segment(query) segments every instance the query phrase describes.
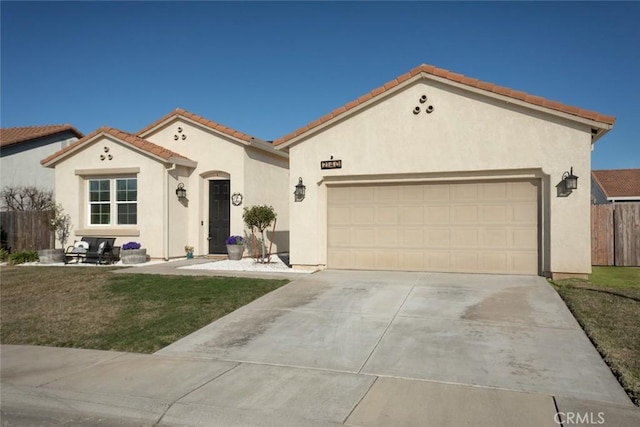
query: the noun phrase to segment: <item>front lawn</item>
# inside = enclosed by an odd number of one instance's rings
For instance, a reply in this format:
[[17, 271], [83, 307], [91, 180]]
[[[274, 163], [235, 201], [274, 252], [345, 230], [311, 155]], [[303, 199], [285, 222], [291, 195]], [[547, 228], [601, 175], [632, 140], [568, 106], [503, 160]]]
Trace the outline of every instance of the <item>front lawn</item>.
[[575, 279], [560, 280], [553, 282], [554, 286], [632, 399], [637, 406], [640, 402], [640, 268], [628, 267], [593, 267], [593, 272], [588, 281]]
[[244, 278], [146, 275], [140, 274], [111, 274], [113, 268], [91, 267], [52, 267], [2, 266], [0, 270], [0, 343], [5, 344], [27, 344], [152, 353], [248, 303], [257, 298], [286, 284], [287, 280], [269, 280]]

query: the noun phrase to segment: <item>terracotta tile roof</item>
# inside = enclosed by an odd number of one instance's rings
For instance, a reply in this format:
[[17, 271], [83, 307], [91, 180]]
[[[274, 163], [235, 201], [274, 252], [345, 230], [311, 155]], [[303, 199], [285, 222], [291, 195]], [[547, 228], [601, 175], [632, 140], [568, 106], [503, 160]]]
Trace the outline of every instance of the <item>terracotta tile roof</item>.
[[254, 138], [251, 136], [218, 123], [187, 111], [180, 108], [178, 108], [157, 120], [136, 133], [138, 135], [142, 135], [166, 121], [174, 117], [178, 116], [189, 119], [216, 131], [247, 142], [251, 142]]
[[624, 197], [636, 197], [640, 198], [640, 169], [618, 169], [614, 170], [592, 170], [592, 176], [607, 198]]
[[0, 147], [3, 147], [29, 141], [37, 138], [44, 137], [67, 131], [69, 131], [74, 134], [79, 138], [83, 138], [83, 134], [70, 124], [63, 124], [59, 125], [52, 125], [36, 126], [22, 127], [4, 128], [0, 129]]
[[485, 82], [430, 65], [423, 64], [390, 81], [355, 100], [350, 102], [315, 121], [289, 134], [274, 141], [274, 145], [280, 145], [358, 106], [412, 78], [422, 73], [429, 74], [468, 86], [516, 99], [535, 105], [566, 113], [572, 115], [612, 125], [615, 123], [615, 117], [567, 105], [523, 92]]
[[121, 141], [129, 144], [147, 153], [169, 162], [173, 159], [182, 159], [192, 163], [191, 159], [153, 143], [139, 137], [123, 131], [105, 126], [100, 128], [81, 139], [71, 144], [48, 157], [42, 160], [41, 164], [46, 165], [74, 151], [100, 134], [106, 134], [114, 137]]

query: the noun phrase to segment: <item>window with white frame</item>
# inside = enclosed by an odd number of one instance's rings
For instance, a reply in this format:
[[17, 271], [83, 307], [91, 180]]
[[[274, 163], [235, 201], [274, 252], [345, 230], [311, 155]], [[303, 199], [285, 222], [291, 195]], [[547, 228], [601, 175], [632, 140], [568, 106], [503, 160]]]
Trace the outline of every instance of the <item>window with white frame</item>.
[[137, 178], [100, 178], [100, 179], [88, 179], [89, 221], [89, 225], [133, 225], [137, 224]]

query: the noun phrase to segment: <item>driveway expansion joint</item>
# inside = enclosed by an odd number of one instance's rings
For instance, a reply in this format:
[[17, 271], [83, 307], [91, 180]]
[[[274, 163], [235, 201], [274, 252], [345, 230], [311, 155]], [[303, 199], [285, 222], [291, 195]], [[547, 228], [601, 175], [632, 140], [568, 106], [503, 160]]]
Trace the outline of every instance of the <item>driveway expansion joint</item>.
[[394, 314], [387, 324], [380, 336], [376, 342], [368, 355], [356, 373], [361, 373], [364, 368], [378, 347], [380, 343], [395, 320], [398, 316], [398, 314], [402, 309], [411, 294], [416, 286], [416, 285], [423, 275], [424, 274], [418, 275], [411, 286], [411, 287], [406, 294], [402, 302], [398, 307]]
[[214, 376], [207, 381], [204, 382], [198, 386], [188, 391], [171, 402], [167, 404], [167, 406], [154, 425], [158, 425], [162, 420], [167, 413], [176, 403], [210, 383], [232, 371], [241, 365], [241, 363], [236, 363], [235, 365], [224, 371]]

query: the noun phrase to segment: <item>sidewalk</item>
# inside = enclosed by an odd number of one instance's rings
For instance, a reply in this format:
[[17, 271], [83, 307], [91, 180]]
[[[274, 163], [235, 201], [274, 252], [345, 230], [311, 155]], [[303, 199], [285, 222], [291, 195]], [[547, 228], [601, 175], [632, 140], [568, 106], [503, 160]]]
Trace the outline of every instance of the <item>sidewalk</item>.
[[238, 277], [245, 277], [267, 279], [276, 279], [295, 280], [301, 278], [300, 273], [289, 273], [285, 271], [263, 272], [224, 270], [190, 269], [180, 268], [183, 267], [192, 266], [220, 261], [222, 259], [196, 258], [192, 259], [185, 259], [173, 260], [169, 262], [161, 262], [146, 264], [141, 264], [113, 271], [117, 274], [149, 274], [172, 275], [197, 276], [215, 276]]
[[88, 423], [67, 425], [258, 426], [462, 426], [556, 426], [559, 412], [581, 422], [564, 425], [640, 426], [640, 408], [560, 398], [546, 395], [452, 384], [331, 371], [220, 360], [209, 360], [103, 351], [27, 346], [4, 345], [0, 347], [1, 361], [1, 408], [4, 413], [41, 414], [59, 413], [84, 415]]

